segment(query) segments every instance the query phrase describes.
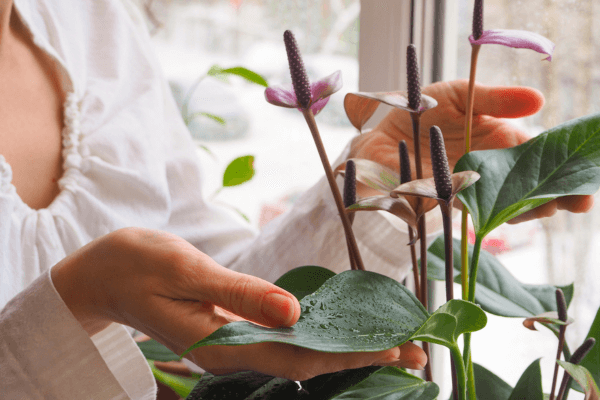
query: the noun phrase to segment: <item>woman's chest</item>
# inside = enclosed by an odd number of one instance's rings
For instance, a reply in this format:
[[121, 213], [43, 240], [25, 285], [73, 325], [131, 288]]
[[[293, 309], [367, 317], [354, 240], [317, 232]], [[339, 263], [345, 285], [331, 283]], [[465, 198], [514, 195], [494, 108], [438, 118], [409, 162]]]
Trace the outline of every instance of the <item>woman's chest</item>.
[[17, 40], [11, 48], [10, 54], [0, 62], [0, 152], [10, 165], [13, 172], [13, 184], [22, 200], [32, 208], [38, 209], [47, 207], [58, 194], [59, 190], [57, 182], [62, 174], [62, 139], [63, 119], [62, 112], [64, 97], [54, 63], [41, 51], [23, 40]]

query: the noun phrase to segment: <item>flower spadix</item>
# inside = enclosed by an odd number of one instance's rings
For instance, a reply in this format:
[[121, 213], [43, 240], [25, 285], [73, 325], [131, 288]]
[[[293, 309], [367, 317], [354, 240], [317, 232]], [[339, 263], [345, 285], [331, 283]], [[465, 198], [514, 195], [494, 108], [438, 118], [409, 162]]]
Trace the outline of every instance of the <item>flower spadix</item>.
[[386, 211], [400, 218], [410, 226], [416, 229], [419, 218], [425, 213], [431, 210], [437, 206], [437, 202], [434, 200], [418, 202], [416, 198], [407, 198], [403, 196], [390, 197], [390, 193], [400, 185], [400, 175], [388, 168], [371, 160], [361, 159], [351, 159], [336, 168], [336, 174], [346, 176], [347, 163], [352, 162], [355, 168], [356, 190], [357, 201], [346, 209], [350, 212], [365, 211]]
[[514, 48], [521, 48], [530, 49], [547, 56], [544, 60], [551, 61], [552, 56], [555, 46], [553, 42], [543, 36], [536, 33], [522, 30], [495, 29], [489, 30], [483, 30], [483, 0], [476, 0], [475, 3], [473, 17], [473, 33], [469, 38], [471, 45], [496, 44]]
[[268, 87], [265, 91], [265, 97], [268, 102], [275, 105], [288, 108], [296, 108], [300, 110], [311, 109], [314, 115], [318, 114], [324, 107], [327, 103], [331, 95], [339, 90], [342, 86], [341, 72], [337, 71], [326, 77], [312, 83], [309, 80], [295, 39], [290, 30], [284, 31], [284, 41], [288, 58], [292, 84], [288, 85], [274, 86]]
[[454, 174], [450, 174], [448, 162], [441, 131], [437, 126], [430, 127], [430, 143], [432, 167], [434, 177], [430, 178], [414, 180], [410, 182], [405, 183], [390, 191], [390, 196], [395, 197], [402, 196], [419, 197], [427, 199], [433, 199], [444, 202], [450, 206], [456, 194], [475, 183], [481, 177], [476, 171], [464, 171]]

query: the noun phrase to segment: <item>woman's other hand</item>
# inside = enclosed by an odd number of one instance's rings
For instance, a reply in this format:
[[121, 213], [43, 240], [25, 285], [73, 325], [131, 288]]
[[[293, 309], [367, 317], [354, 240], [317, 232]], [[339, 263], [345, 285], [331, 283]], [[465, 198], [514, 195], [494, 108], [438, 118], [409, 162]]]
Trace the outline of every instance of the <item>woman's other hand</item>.
[[[179, 237], [165, 232], [136, 228], [125, 228], [95, 240], [63, 260], [52, 269], [52, 280], [58, 292], [74, 315], [91, 336], [114, 322], [130, 326], [149, 335], [179, 354], [195, 343], [230, 321], [249, 320], [269, 327], [292, 326], [300, 317], [300, 306], [295, 297], [284, 290], [261, 279], [226, 269]], [[426, 356], [419, 347], [409, 342], [402, 346], [381, 352], [363, 353], [323, 353], [279, 343], [265, 343], [241, 346], [208, 346], [191, 351], [186, 357], [207, 370], [217, 374], [246, 370], [252, 370], [295, 380], [301, 380], [329, 372], [372, 365], [392, 365], [420, 369], [426, 364]]]
[[[472, 150], [481, 150], [512, 147], [531, 139], [529, 135], [504, 119], [525, 117], [537, 113], [544, 105], [544, 97], [538, 90], [527, 87], [495, 87], [476, 84], [472, 130]], [[422, 93], [435, 98], [438, 102], [438, 106], [422, 114], [420, 130], [422, 162], [425, 177], [431, 177], [431, 163], [429, 157], [429, 128], [433, 125], [439, 126], [443, 133], [449, 162], [452, 169], [464, 152], [464, 132], [466, 101], [468, 81], [460, 80], [449, 82], [439, 82], [423, 88]], [[408, 112], [394, 108], [372, 131], [355, 139], [351, 151], [350, 158], [364, 158], [379, 162], [398, 171], [398, 142], [405, 139], [409, 144], [408, 148], [412, 153], [412, 123]], [[510, 221], [516, 223], [538, 218], [551, 216], [559, 209], [580, 213], [589, 211], [593, 205], [593, 196], [566, 196], [547, 203]], [[415, 170], [413, 160], [413, 176]]]

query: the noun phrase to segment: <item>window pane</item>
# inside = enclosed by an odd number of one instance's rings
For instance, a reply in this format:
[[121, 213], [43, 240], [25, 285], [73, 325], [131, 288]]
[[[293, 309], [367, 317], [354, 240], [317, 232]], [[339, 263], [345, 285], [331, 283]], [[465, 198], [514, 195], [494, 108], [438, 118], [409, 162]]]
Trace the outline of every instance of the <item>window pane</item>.
[[[512, 0], [485, 0], [484, 29], [518, 29], [536, 32], [552, 40], [556, 46], [551, 62], [542, 61], [545, 56], [530, 50], [509, 48], [496, 45], [483, 45], [478, 58], [477, 81], [489, 85], [522, 85], [537, 88], [544, 94], [546, 102], [539, 114], [514, 122], [532, 134], [537, 134], [568, 120], [600, 111], [600, 32], [596, 22], [600, 16], [600, 4], [594, 1]], [[498, 253], [503, 264], [520, 280], [527, 283], [575, 284], [575, 296], [568, 313], [577, 321], [567, 329], [567, 338], [573, 351], [585, 337], [600, 302], [600, 293], [592, 287], [600, 278], [596, 264], [597, 256], [594, 244], [598, 239], [597, 221], [599, 212], [597, 208], [586, 215], [575, 215], [560, 211], [553, 217], [514, 226], [504, 225], [491, 233], [488, 250]], [[542, 357], [544, 387], [549, 393], [557, 340], [548, 330], [540, 328], [540, 332], [530, 332], [521, 326], [521, 320], [511, 320], [493, 317], [483, 333], [473, 335], [475, 361], [481, 363], [514, 385], [522, 372], [535, 358]], [[467, 38], [471, 33], [472, 0], [459, 0], [457, 72], [460, 78], [468, 79], [471, 48]], [[572, 392], [571, 397], [580, 399]]]
[[[356, 131], [348, 122], [343, 109], [344, 93], [357, 90], [358, 72], [357, 53], [359, 0], [291, 0], [171, 1], [153, 2], [152, 7], [162, 24], [153, 37], [159, 58], [181, 106], [192, 83], [216, 64], [224, 68], [242, 66], [263, 75], [271, 86], [290, 82], [283, 36], [285, 29], [292, 30], [299, 44], [310, 79], [315, 80], [341, 69], [344, 83], [342, 90], [332, 96], [328, 105], [316, 118], [332, 163]], [[264, 100], [264, 87], [249, 84], [236, 77], [230, 79], [228, 84], [211, 77], [202, 80], [190, 102], [190, 112], [203, 111], [223, 117], [227, 121], [224, 126], [202, 115], [190, 123], [189, 128], [199, 144], [208, 147], [218, 160], [216, 162], [204, 152], [200, 152], [205, 164], [209, 195], [219, 187], [222, 172], [229, 161], [236, 157], [247, 154], [255, 155], [256, 176], [253, 180], [240, 186], [223, 190], [216, 199], [230, 204], [243, 211], [256, 226], [260, 221], [260, 209], [265, 204], [273, 204], [272, 214], [288, 204], [295, 193], [312, 185], [324, 173], [311, 136], [301, 114], [296, 110], [272, 106]], [[282, 205], [278, 199], [287, 196]]]

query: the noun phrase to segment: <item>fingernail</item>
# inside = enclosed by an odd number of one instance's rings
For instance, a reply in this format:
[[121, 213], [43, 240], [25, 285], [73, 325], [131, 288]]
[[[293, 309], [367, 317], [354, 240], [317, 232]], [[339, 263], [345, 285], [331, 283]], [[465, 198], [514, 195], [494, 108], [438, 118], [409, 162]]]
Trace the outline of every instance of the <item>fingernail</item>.
[[289, 325], [293, 316], [294, 303], [292, 299], [287, 296], [277, 293], [269, 293], [263, 298], [262, 309], [262, 315], [267, 319], [275, 324], [282, 325]]

